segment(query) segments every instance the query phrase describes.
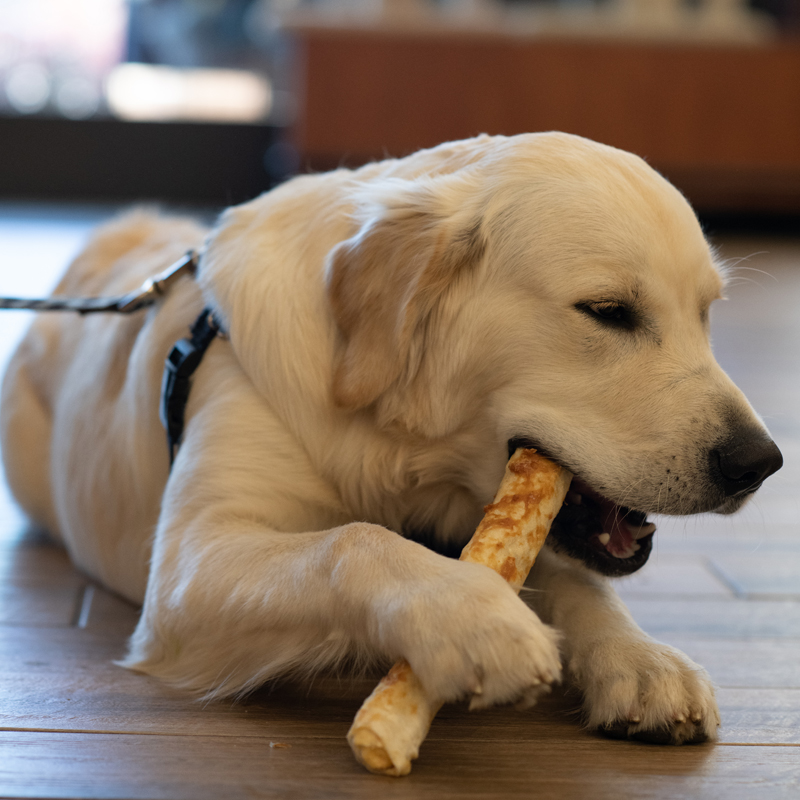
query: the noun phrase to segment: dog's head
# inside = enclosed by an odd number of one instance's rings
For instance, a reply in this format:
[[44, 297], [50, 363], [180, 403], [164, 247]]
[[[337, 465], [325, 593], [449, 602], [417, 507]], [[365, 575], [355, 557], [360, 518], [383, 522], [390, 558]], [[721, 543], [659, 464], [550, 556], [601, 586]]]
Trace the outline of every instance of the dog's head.
[[553, 525], [553, 546], [607, 574], [625, 574], [641, 567], [650, 551], [653, 526], [646, 522], [646, 513], [734, 512], [782, 463], [780, 452], [744, 397], [713, 359], [709, 341], [709, 307], [723, 292], [723, 277], [692, 210], [679, 192], [637, 157], [571, 135], [545, 134], [478, 141], [475, 155], [448, 159], [440, 171], [373, 180], [355, 198], [360, 230], [331, 251], [328, 264], [329, 295], [342, 338], [334, 375], [334, 397], [344, 409], [372, 408], [380, 425], [397, 425], [434, 440], [479, 426], [498, 453], [511, 441], [530, 443], [576, 475], [566, 506]]

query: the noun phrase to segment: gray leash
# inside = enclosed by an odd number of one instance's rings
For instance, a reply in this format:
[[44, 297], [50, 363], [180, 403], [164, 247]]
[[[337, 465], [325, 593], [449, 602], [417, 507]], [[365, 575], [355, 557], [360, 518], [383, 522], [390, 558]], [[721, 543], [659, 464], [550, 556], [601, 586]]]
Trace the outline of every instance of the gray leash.
[[132, 313], [153, 304], [168, 291], [174, 282], [184, 275], [192, 276], [196, 273], [199, 256], [195, 251], [189, 251], [187, 254], [160, 273], [145, 281], [139, 289], [121, 296], [113, 297], [83, 298], [53, 297], [46, 299], [0, 298], [0, 310], [70, 311], [82, 314], [102, 312]]

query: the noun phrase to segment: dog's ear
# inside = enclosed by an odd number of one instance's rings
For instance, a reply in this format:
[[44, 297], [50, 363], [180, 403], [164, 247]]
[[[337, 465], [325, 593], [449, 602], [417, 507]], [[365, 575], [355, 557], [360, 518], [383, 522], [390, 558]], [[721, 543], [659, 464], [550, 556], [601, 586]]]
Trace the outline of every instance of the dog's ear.
[[439, 181], [422, 184], [391, 180], [381, 185], [379, 197], [369, 196], [360, 230], [353, 237], [342, 242], [330, 252], [327, 268], [329, 294], [334, 316], [344, 339], [344, 346], [339, 352], [334, 374], [334, 398], [339, 406], [353, 410], [372, 404], [396, 379], [413, 370], [410, 360], [413, 339], [456, 276], [480, 260], [485, 247], [479, 214], [466, 202], [458, 202], [458, 195], [464, 196], [449, 180], [444, 187]]

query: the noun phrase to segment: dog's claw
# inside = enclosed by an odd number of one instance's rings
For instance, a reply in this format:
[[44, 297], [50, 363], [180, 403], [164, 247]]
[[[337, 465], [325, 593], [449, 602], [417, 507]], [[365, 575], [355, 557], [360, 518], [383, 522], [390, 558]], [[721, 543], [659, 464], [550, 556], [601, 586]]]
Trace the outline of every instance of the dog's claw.
[[540, 698], [551, 691], [551, 686], [537, 681], [531, 686], [515, 704], [515, 709], [522, 711], [527, 710], [536, 705]]

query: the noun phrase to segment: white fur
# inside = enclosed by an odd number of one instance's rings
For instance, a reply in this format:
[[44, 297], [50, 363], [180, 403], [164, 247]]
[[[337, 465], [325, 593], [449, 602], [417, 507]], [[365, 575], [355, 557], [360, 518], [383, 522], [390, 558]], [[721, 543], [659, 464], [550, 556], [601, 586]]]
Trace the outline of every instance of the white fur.
[[[482, 688], [482, 705], [528, 698], [561, 676], [559, 639], [568, 671], [585, 693], [587, 722], [600, 726], [631, 719], [631, 729], [668, 727], [677, 742], [690, 736], [691, 718], [712, 738], [719, 719], [708, 676], [683, 655], [648, 638], [633, 622], [607, 581], [567, 558], [544, 553], [533, 575], [535, 613], [490, 569], [445, 558], [395, 532], [435, 526], [439, 542], [466, 542], [501, 477], [509, 437], [530, 436], [608, 498], [647, 511], [693, 513], [722, 505], [707, 474], [707, 450], [737, 417], [759, 425], [746, 401], [713, 360], [708, 343], [707, 308], [721, 290], [721, 278], [692, 211], [677, 191], [634, 156], [572, 136], [544, 134], [469, 140], [351, 171], [301, 177], [225, 214], [208, 238], [198, 284], [183, 280], [159, 308], [130, 319], [39, 316], [5, 377], [2, 406], [4, 457], [12, 489], [27, 512], [61, 538], [82, 570], [144, 607], [125, 664], [209, 695], [241, 693], [290, 670], [311, 670], [347, 660], [407, 658], [432, 696], [448, 701]], [[108, 294], [133, 287], [207, 236], [194, 224], [140, 213], [108, 224], [69, 270], [60, 292]], [[193, 381], [185, 439], [171, 473], [157, 411], [162, 360], [205, 302], [218, 309], [231, 338], [214, 342]], [[647, 319], [646, 332], [626, 337], [600, 329], [575, 303], [619, 297], [637, 302]]]

